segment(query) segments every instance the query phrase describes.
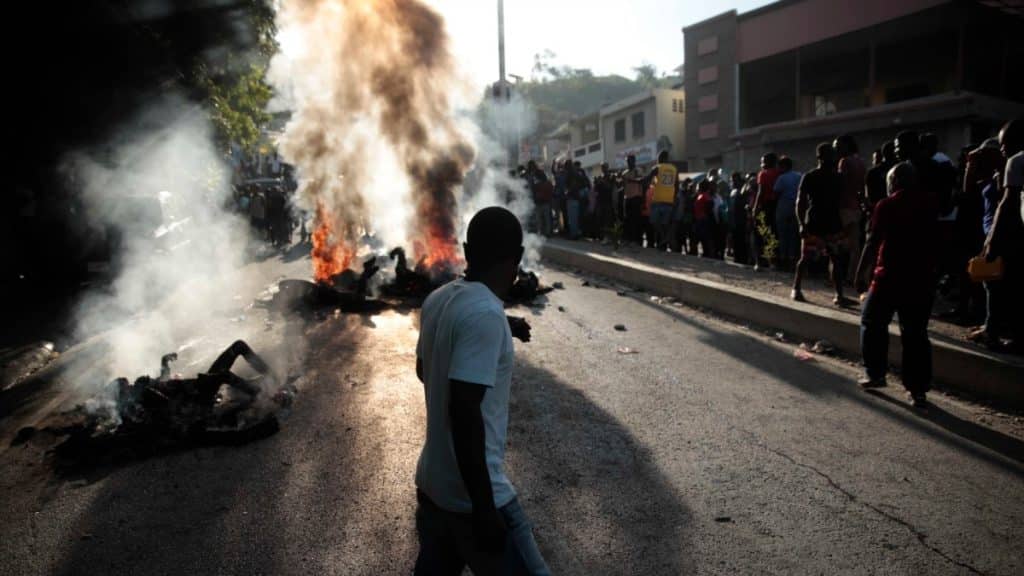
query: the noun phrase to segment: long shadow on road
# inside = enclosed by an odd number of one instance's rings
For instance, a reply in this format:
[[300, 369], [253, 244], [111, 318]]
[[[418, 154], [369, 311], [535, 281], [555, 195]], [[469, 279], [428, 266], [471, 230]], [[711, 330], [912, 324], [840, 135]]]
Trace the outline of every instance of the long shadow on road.
[[959, 418], [933, 405], [927, 412], [916, 412], [883, 395], [864, 393], [852, 383], [812, 363], [797, 363], [786, 353], [747, 336], [725, 331], [699, 321], [688, 315], [640, 298], [634, 298], [640, 303], [703, 332], [701, 341], [727, 355], [811, 396], [821, 397], [826, 394], [853, 402], [917, 432], [937, 440], [1024, 479], [1024, 442], [996, 431]]
[[514, 378], [508, 454], [509, 473], [534, 524], [539, 545], [555, 574], [694, 574], [694, 555], [689, 530], [692, 523], [690, 510], [654, 462], [650, 452], [621, 423], [578, 390], [559, 380], [554, 374], [528, 363], [517, 362]]

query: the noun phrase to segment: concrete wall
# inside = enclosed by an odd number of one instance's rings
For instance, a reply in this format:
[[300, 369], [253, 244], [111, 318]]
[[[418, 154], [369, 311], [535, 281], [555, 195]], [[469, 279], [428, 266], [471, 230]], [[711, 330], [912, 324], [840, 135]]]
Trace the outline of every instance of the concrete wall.
[[729, 137], [737, 128], [735, 122], [736, 56], [737, 13], [733, 10], [683, 29], [685, 59], [684, 84], [686, 88], [685, 139], [685, 158], [690, 170], [699, 171], [722, 164], [719, 159], [729, 145]]
[[825, 0], [806, 0], [777, 7], [768, 6], [765, 10], [756, 10], [740, 16], [737, 37], [736, 60], [741, 63], [754, 60], [888, 21], [939, 5], [948, 4], [952, 0], [867, 0], [847, 1]]

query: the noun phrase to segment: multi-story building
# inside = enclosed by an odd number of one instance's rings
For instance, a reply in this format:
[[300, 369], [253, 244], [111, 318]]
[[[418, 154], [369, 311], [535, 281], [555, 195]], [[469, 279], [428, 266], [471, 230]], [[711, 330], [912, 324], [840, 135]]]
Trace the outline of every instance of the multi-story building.
[[772, 151], [789, 154], [801, 168], [813, 164], [815, 145], [843, 133], [853, 134], [864, 152], [878, 147], [902, 128], [936, 133], [942, 148], [952, 155], [964, 146], [992, 135], [1001, 123], [1024, 112], [1024, 74], [1019, 73], [1024, 51], [1019, 35], [1024, 28], [1024, 7], [999, 0], [864, 0], [840, 3], [830, 0], [783, 0], [743, 14], [731, 11], [683, 28], [687, 98], [686, 158], [693, 170], [721, 166], [731, 169], [754, 169], [763, 153]]
[[604, 154], [601, 136], [601, 119], [599, 110], [576, 118], [569, 122], [570, 157], [574, 162], [579, 161], [585, 170], [592, 171], [604, 161]]
[[634, 154], [639, 165], [656, 162], [659, 151], [667, 148], [673, 161], [684, 161], [686, 152], [685, 131], [686, 123], [684, 90], [676, 89], [651, 89], [605, 106], [600, 111], [600, 132], [603, 145], [603, 161], [608, 162], [613, 169], [623, 168], [626, 164], [626, 156]]

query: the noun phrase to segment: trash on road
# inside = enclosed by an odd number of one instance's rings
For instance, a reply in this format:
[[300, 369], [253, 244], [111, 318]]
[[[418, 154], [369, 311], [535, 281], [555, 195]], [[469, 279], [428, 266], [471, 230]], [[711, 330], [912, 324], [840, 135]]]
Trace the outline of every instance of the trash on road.
[[836, 349], [834, 345], [825, 340], [817, 340], [811, 348], [810, 351], [819, 354], [830, 354], [834, 353]]
[[616, 324], [613, 328], [617, 331], [625, 331], [627, 330], [625, 326], [622, 324]]
[[564, 285], [561, 281], [557, 281], [552, 284], [552, 288], [560, 290], [564, 289]]
[[801, 347], [797, 347], [794, 352], [794, 356], [799, 360], [807, 362], [815, 360], [815, 356], [811, 353]]
[[616, 350], [620, 354], [639, 354], [639, 350], [629, 347], [620, 347]]

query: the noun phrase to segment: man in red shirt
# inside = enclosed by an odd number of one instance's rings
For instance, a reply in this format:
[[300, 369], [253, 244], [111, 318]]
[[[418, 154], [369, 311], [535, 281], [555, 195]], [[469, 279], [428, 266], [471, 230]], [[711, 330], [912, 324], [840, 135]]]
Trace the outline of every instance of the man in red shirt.
[[713, 224], [714, 200], [712, 194], [712, 184], [707, 178], [698, 183], [698, 194], [694, 202], [694, 225], [696, 238], [701, 247], [701, 257], [714, 258], [716, 254], [714, 245]]
[[[889, 196], [878, 203], [873, 212], [867, 241], [858, 266], [855, 285], [859, 293], [867, 292], [861, 319], [861, 346], [867, 377], [859, 382], [863, 388], [885, 387], [888, 362], [888, 327], [894, 315], [898, 313], [902, 346], [902, 380], [914, 406], [920, 408], [927, 406], [926, 393], [930, 388], [932, 376], [931, 347], [927, 331], [934, 293], [936, 260], [935, 247], [937, 233], [936, 206], [933, 196], [919, 185], [915, 168], [907, 161], [894, 166], [887, 176]], [[868, 289], [868, 269], [874, 264], [874, 272]]]
[[[860, 251], [860, 243], [863, 213], [861, 206], [861, 197], [864, 190], [867, 170], [863, 161], [859, 156], [857, 144], [851, 135], [846, 134], [838, 136], [833, 145], [838, 159], [837, 171], [842, 181], [842, 187], [839, 200], [840, 216], [849, 255], [857, 255]], [[851, 258], [846, 278], [850, 279], [854, 277], [856, 263]]]
[[757, 228], [758, 214], [763, 213], [767, 224], [771, 230], [771, 234], [775, 235], [777, 198], [774, 188], [775, 182], [781, 172], [777, 166], [778, 156], [774, 153], [766, 153], [761, 160], [761, 169], [757, 176], [758, 192], [754, 202], [752, 225], [754, 229], [757, 242], [758, 252], [755, 256], [755, 268], [760, 261], [763, 246], [767, 243]]

